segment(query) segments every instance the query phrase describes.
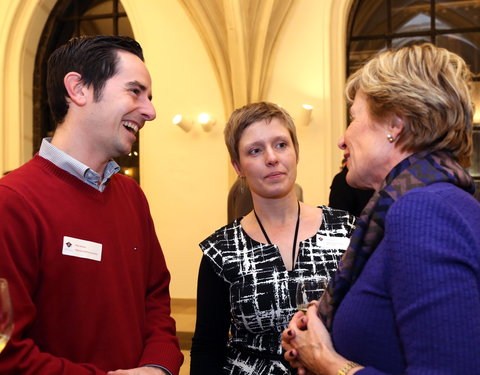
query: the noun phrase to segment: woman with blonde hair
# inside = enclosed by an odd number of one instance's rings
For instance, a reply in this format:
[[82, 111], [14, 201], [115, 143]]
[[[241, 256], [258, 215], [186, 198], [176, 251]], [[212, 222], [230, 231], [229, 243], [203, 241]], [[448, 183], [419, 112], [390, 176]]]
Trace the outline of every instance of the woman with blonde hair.
[[459, 374], [476, 373], [480, 346], [480, 205], [473, 197], [474, 185], [471, 177], [464, 168], [469, 167], [472, 150], [472, 123], [473, 111], [469, 88], [471, 74], [464, 61], [454, 53], [427, 43], [380, 53], [349, 78], [346, 89], [347, 98], [350, 103], [351, 122], [338, 144], [347, 159], [347, 180], [352, 186], [376, 190], [357, 223], [357, 227], [337, 272], [319, 302], [311, 303], [306, 316], [296, 314], [282, 335], [285, 357], [302, 374], [307, 372], [326, 375], [433, 374]]

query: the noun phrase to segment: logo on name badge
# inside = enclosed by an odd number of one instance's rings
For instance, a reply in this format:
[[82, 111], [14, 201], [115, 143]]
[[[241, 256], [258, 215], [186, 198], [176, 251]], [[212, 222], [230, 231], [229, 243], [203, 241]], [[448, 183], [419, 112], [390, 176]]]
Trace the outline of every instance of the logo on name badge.
[[346, 237], [321, 236], [320, 239], [322, 241], [320, 244], [321, 248], [332, 249], [339, 249], [343, 250], [347, 249], [348, 246], [350, 242], [350, 239]]
[[98, 261], [101, 261], [102, 249], [102, 244], [90, 241], [64, 236], [63, 240], [63, 244], [62, 253], [64, 255], [87, 259]]

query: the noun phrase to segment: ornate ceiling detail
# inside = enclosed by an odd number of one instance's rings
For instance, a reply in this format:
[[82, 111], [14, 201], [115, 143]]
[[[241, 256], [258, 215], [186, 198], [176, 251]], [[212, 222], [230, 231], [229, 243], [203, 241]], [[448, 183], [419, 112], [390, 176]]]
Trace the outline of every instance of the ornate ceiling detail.
[[228, 117], [234, 109], [249, 103], [262, 100], [265, 96], [271, 72], [273, 55], [279, 33], [295, 0], [178, 0], [184, 7], [198, 31], [205, 45], [213, 65], [221, 90], [225, 108], [225, 113]]

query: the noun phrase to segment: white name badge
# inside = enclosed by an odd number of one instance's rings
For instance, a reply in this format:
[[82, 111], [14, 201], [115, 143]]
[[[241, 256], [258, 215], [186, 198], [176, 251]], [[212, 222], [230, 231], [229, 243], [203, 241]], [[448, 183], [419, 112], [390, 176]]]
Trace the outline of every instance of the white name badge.
[[348, 246], [350, 242], [350, 238], [342, 237], [335, 237], [323, 236], [319, 238], [321, 239], [320, 246], [324, 248], [335, 249], [347, 249]]
[[92, 260], [101, 261], [102, 249], [102, 244], [97, 243], [66, 236], [64, 236], [62, 254], [64, 255], [77, 257]]

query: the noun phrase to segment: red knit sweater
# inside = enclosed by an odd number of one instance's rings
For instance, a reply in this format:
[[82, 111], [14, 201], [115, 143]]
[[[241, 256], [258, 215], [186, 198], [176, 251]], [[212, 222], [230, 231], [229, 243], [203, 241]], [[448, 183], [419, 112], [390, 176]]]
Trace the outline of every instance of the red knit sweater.
[[[101, 193], [38, 155], [30, 161], [0, 180], [0, 276], [8, 279], [13, 300], [15, 328], [11, 340], [0, 357], [0, 374], [70, 375], [103, 374], [107, 371], [122, 368], [127, 369], [149, 364], [161, 365], [176, 375], [183, 359], [175, 333], [175, 323], [170, 316], [169, 273], [158, 241], [145, 197], [138, 185], [132, 179], [117, 174], [111, 178], [105, 191]], [[100, 261], [62, 254], [65, 244], [64, 236], [102, 244]]]

